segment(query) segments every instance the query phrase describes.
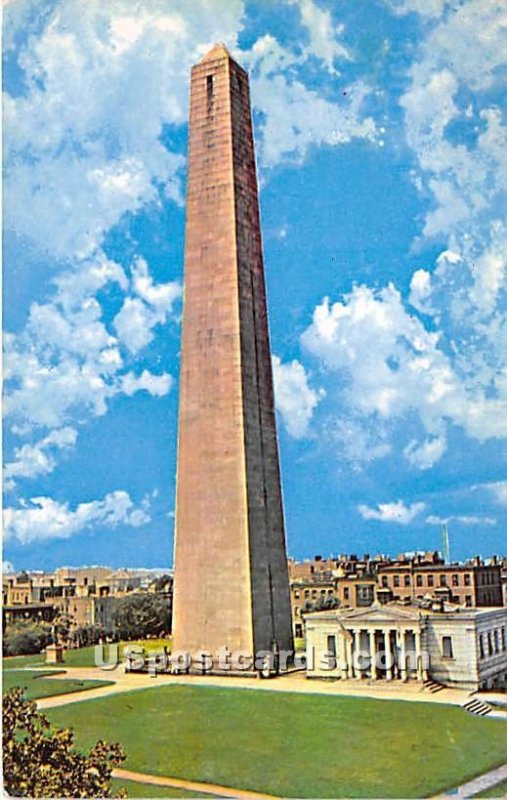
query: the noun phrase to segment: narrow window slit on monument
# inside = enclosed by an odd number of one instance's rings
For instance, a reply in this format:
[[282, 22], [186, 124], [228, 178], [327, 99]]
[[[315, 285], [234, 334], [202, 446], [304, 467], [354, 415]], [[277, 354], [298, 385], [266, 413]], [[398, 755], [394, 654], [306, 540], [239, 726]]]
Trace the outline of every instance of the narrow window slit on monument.
[[214, 85], [214, 75], [208, 75], [206, 79], [207, 99], [208, 109], [213, 105]]

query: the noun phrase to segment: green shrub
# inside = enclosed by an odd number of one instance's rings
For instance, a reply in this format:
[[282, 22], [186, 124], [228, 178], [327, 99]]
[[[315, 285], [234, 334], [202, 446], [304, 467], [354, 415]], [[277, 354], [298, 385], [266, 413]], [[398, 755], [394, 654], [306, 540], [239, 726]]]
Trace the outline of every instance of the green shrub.
[[25, 655], [40, 653], [51, 641], [51, 629], [49, 625], [28, 621], [15, 624], [6, 630], [3, 639], [3, 654], [8, 656]]

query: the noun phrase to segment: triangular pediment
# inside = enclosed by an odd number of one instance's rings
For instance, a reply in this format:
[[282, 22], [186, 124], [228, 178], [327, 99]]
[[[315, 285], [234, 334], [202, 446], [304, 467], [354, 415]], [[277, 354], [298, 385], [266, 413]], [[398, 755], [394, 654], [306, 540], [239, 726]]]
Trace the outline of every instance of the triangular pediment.
[[375, 622], [403, 620], [415, 620], [419, 618], [420, 614], [420, 609], [408, 606], [400, 605], [375, 605], [361, 609], [337, 610], [338, 619], [359, 621], [362, 620], [373, 623]]

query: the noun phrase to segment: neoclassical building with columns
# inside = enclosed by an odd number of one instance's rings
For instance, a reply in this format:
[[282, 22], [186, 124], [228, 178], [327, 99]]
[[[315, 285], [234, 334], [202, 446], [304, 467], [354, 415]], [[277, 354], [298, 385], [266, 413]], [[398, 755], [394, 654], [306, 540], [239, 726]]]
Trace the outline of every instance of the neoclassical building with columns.
[[469, 609], [464, 607], [437, 604], [430, 608], [393, 603], [385, 605], [375, 605], [365, 609], [336, 609], [306, 614], [307, 677], [349, 680], [360, 679], [395, 681], [432, 681], [444, 685], [471, 690], [507, 688], [507, 608]]

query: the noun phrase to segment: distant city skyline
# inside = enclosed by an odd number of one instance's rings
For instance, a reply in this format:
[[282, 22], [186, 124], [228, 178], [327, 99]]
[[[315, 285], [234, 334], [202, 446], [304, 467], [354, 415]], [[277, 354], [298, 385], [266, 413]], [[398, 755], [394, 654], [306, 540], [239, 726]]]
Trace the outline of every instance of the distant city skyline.
[[381, 0], [360, 4], [344, 0], [287, 0], [275, 4], [224, 0], [182, 4], [164, 0], [134, 6], [128, 0], [83, 4], [75, 0], [50, 0], [42, 4], [8, 3], [4, 10], [4, 289], [5, 297], [4, 558], [17, 569], [94, 562], [149, 565], [172, 562], [185, 194], [189, 67], [219, 39], [250, 72], [261, 193], [260, 197], [288, 549], [298, 559], [318, 553], [441, 550], [441, 524], [448, 522], [453, 559], [492, 554], [505, 547], [507, 524], [507, 420], [504, 342], [506, 310], [505, 137], [505, 3]]
[[[40, 566], [28, 565], [17, 567], [13, 564], [4, 560], [3, 565], [4, 574], [11, 572], [17, 573], [23, 571], [30, 572], [50, 572], [60, 569], [92, 569], [102, 568], [118, 570], [122, 569], [155, 572], [173, 572], [173, 567], [172, 563], [165, 566], [147, 566], [143, 563], [127, 565], [121, 561], [104, 563], [61, 563], [49, 568], [41, 568]], [[395, 559], [399, 556], [411, 557], [429, 552], [437, 552], [442, 555], [441, 549], [436, 548], [427, 550], [423, 549], [412, 551], [389, 552], [385, 551], [372, 551], [368, 553], [363, 550], [358, 550], [347, 552], [310, 552], [296, 558], [289, 552], [288, 561], [302, 562], [311, 561], [318, 557], [323, 560], [336, 559], [342, 556], [356, 556], [360, 559], [367, 554], [371, 559], [382, 558]], [[494, 557], [507, 558], [507, 553], [505, 549], [488, 553], [477, 551], [465, 559], [458, 560], [451, 558], [448, 564], [457, 564], [478, 557], [486, 561]]]

